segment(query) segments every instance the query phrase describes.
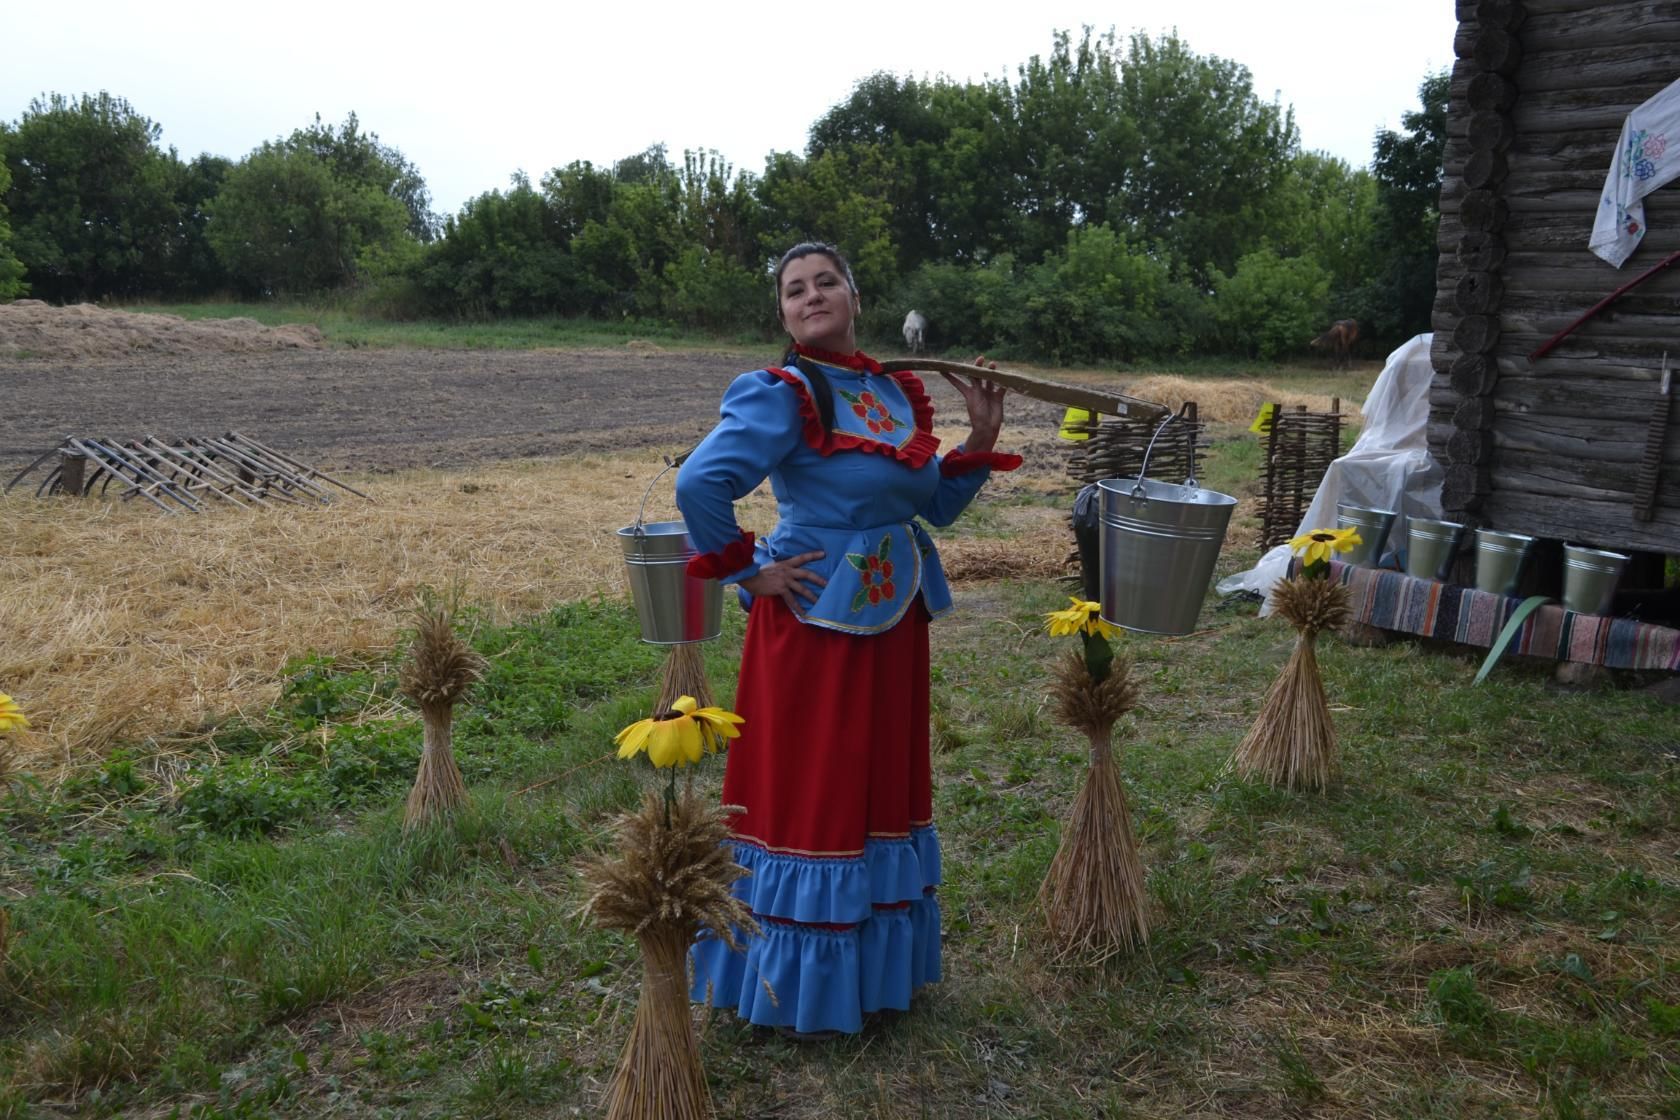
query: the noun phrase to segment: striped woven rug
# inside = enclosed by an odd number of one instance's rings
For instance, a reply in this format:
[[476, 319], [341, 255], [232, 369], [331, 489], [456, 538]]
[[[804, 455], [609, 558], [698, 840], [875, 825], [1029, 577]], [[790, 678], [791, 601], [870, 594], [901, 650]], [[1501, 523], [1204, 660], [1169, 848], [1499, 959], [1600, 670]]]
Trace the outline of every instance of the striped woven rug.
[[[1378, 628], [1449, 639], [1468, 645], [1491, 647], [1507, 620], [1523, 599], [1412, 577], [1398, 571], [1380, 570], [1332, 562], [1330, 576], [1348, 586], [1353, 619]], [[1510, 652], [1617, 668], [1680, 670], [1680, 630], [1628, 619], [1584, 614], [1547, 604], [1527, 618]]]

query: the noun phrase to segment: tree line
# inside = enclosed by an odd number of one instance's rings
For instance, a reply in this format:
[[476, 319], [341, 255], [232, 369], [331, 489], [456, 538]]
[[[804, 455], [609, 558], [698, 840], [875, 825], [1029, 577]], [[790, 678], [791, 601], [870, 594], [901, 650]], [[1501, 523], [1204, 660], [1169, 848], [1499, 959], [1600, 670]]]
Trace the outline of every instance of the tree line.
[[230, 292], [249, 299], [346, 293], [376, 315], [478, 318], [558, 314], [657, 320], [720, 332], [772, 325], [766, 266], [787, 244], [814, 237], [836, 242], [850, 257], [865, 299], [864, 333], [886, 338], [911, 306], [929, 317], [934, 344], [1083, 363], [1213, 352], [1270, 359], [1296, 352], [1331, 319], [1358, 318], [1366, 334], [1390, 344], [1429, 327], [1447, 90], [1445, 74], [1426, 76], [1402, 131], [1378, 132], [1369, 169], [1302, 149], [1291, 108], [1257, 98], [1246, 67], [1195, 52], [1179, 37], [1086, 32], [1062, 33], [1009, 77], [967, 83], [874, 73], [812, 125], [804, 153], [772, 152], [759, 173], [733, 168], [712, 151], [688, 152], [675, 161], [660, 144], [603, 167], [580, 161], [484, 193], [440, 219], [419, 170], [352, 115], [336, 126], [316, 120], [235, 160], [205, 153], [189, 161], [158, 145], [162, 129], [113, 94], [38, 97], [15, 122], [0, 123], [0, 299], [194, 298]]

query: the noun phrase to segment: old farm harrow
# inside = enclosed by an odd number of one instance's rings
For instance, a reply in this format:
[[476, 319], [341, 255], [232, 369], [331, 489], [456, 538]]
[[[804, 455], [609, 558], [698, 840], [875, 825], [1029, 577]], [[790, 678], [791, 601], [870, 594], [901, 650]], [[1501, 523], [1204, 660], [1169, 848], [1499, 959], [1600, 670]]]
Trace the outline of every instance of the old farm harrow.
[[328, 474], [236, 431], [220, 437], [179, 439], [167, 443], [153, 437], [126, 441], [70, 437], [20, 471], [5, 487], [6, 494], [42, 471], [34, 492], [38, 497], [55, 494], [83, 497], [107, 493], [114, 483], [120, 488], [117, 496], [124, 501], [141, 498], [168, 512], [199, 512], [221, 501], [239, 507], [332, 504], [335, 488], [372, 501], [369, 496]]

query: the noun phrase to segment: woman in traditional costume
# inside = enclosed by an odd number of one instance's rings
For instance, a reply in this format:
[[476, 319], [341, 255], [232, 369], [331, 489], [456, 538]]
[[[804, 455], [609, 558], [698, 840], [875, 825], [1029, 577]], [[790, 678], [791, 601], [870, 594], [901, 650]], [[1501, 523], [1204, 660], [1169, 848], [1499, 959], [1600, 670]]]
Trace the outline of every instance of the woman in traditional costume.
[[[775, 269], [778, 318], [793, 340], [783, 366], [743, 374], [726, 390], [719, 423], [681, 467], [676, 498], [697, 549], [690, 573], [734, 584], [750, 612], [735, 705], [745, 722], [728, 755], [722, 803], [741, 808], [730, 820], [737, 860], [752, 873], [735, 885], [762, 927], [741, 953], [707, 937], [694, 947], [693, 998], [734, 1009], [751, 1022], [807, 1036], [860, 1031], [867, 1013], [908, 1009], [912, 992], [940, 978], [940, 845], [933, 825], [929, 751], [929, 621], [952, 607], [936, 548], [921, 524], [950, 525], [996, 469], [1011, 470], [1022, 460], [993, 450], [1003, 419], [1002, 386], [945, 375], [966, 402], [972, 431], [962, 445], [941, 457], [932, 429], [934, 408], [914, 373], [885, 373], [855, 346], [858, 291], [844, 257], [832, 246], [806, 242], [789, 250]], [[768, 477], [778, 503], [779, 523], [761, 542], [739, 528], [732, 507]]]

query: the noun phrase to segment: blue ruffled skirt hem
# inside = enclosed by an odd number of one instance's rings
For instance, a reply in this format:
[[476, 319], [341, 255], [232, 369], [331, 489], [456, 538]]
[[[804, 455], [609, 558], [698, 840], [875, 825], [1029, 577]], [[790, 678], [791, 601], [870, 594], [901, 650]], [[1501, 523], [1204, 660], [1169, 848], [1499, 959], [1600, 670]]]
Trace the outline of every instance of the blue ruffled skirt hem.
[[752, 1023], [802, 1031], [860, 1031], [864, 1014], [887, 1009], [908, 1010], [912, 992], [941, 978], [940, 913], [934, 890], [941, 878], [937, 832], [926, 826], [904, 840], [868, 841], [862, 858], [828, 859], [772, 853], [749, 843], [735, 843], [736, 857], [752, 874], [736, 883], [735, 893], [750, 905], [762, 928], [740, 951], [732, 951], [721, 939], [703, 936], [691, 950], [694, 1000], [732, 1008]]

